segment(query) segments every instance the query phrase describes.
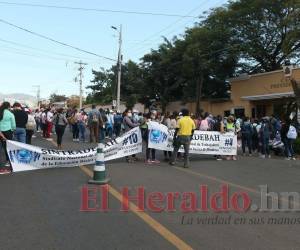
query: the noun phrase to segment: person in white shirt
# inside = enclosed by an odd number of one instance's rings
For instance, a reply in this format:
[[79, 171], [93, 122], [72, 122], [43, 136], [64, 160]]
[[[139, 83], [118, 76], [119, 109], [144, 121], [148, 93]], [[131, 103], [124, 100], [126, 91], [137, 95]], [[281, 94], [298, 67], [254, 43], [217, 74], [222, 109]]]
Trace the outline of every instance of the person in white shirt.
[[30, 109], [26, 108], [24, 110], [28, 115], [28, 120], [26, 126], [26, 144], [32, 144], [31, 142], [33, 134], [34, 134], [34, 131], [36, 127], [36, 122], [35, 117], [32, 113]]
[[113, 136], [114, 120], [114, 111], [112, 110], [110, 110], [109, 114], [107, 114], [106, 130], [107, 133], [110, 139], [111, 138], [112, 140]]

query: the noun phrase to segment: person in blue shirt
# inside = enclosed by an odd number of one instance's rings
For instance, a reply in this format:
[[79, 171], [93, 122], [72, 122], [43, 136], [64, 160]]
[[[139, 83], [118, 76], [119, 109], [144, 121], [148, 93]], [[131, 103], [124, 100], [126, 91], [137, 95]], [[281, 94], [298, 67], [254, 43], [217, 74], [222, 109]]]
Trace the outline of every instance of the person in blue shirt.
[[121, 133], [122, 124], [123, 122], [123, 118], [121, 112], [118, 110], [116, 114], [114, 116], [114, 130], [116, 137], [119, 137]]

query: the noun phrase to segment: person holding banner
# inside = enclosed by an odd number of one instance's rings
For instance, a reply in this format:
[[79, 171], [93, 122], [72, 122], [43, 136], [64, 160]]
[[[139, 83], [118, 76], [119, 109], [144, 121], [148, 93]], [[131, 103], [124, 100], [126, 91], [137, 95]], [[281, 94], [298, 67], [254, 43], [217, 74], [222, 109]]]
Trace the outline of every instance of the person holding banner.
[[[171, 122], [171, 117], [169, 113], [168, 112], [162, 117], [164, 117], [162, 123], [164, 125], [169, 129], [174, 129], [176, 128], [176, 124], [173, 128]], [[170, 151], [164, 151], [164, 160], [167, 162], [169, 162], [172, 156], [172, 152]]]
[[184, 108], [181, 112], [183, 117], [182, 118], [178, 120], [177, 127], [175, 131], [173, 142], [174, 148], [172, 159], [170, 163], [170, 165], [175, 165], [176, 160], [178, 151], [179, 151], [179, 149], [183, 144], [184, 150], [184, 168], [188, 168], [190, 164], [189, 161], [189, 150], [192, 137], [193, 137], [194, 131], [196, 127], [194, 122], [189, 115], [189, 110], [185, 109]]
[[157, 120], [157, 113], [155, 112], [151, 112], [150, 116], [148, 120], [147, 126], [146, 141], [146, 164], [156, 164], [160, 163], [160, 161], [156, 159], [156, 150], [154, 148], [150, 148], [148, 147], [149, 139], [149, 134], [150, 132], [148, 127], [148, 123], [150, 122], [158, 124], [159, 122], [159, 120]]
[[[130, 109], [126, 109], [124, 113], [124, 116], [123, 123], [125, 130], [125, 132], [127, 132], [136, 127], [140, 126], [140, 123], [134, 123], [132, 119], [132, 111]], [[126, 160], [129, 164], [130, 163], [133, 161], [137, 161], [136, 155], [134, 153], [132, 156], [132, 159], [129, 158], [129, 156], [126, 156]]]

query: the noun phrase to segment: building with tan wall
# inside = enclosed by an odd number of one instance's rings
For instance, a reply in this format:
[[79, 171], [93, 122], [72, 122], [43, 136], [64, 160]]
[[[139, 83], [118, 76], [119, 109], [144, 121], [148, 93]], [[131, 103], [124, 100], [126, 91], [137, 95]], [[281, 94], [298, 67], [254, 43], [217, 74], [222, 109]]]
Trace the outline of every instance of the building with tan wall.
[[[215, 115], [224, 115], [226, 116], [233, 113], [240, 117], [244, 116], [255, 117], [259, 118], [264, 116], [268, 116], [275, 114], [281, 117], [285, 114], [288, 104], [293, 100], [294, 94], [290, 80], [286, 78], [283, 69], [275, 71], [251, 75], [245, 74], [235, 78], [229, 79], [231, 86], [231, 97], [227, 100], [217, 100], [201, 101], [201, 109], [207, 112], [209, 112]], [[167, 110], [170, 111], [178, 110], [184, 107], [188, 108], [194, 113], [196, 109], [195, 103], [189, 103], [183, 104], [179, 102], [175, 103], [171, 103], [167, 106]], [[300, 81], [300, 67], [292, 69], [292, 77], [299, 81]]]

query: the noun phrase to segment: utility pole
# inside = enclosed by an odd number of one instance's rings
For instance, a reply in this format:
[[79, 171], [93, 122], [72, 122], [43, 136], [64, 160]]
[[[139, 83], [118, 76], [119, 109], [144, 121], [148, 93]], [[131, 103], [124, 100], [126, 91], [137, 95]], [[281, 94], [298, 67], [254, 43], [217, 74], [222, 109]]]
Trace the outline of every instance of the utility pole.
[[[87, 63], [83, 63], [81, 60], [80, 62], [76, 62], [74, 63], [79, 65], [78, 72], [79, 70], [79, 94], [80, 100], [79, 109], [82, 109], [82, 104], [83, 92], [82, 87], [83, 71], [84, 67], [82, 66], [87, 65]], [[75, 80], [76, 83], [77, 80]], [[76, 79], [78, 78], [74, 78]]]
[[120, 100], [121, 84], [121, 78], [122, 62], [122, 51], [121, 53], [122, 47], [122, 25], [120, 25], [119, 36], [119, 44], [118, 61], [118, 77], [117, 94], [117, 110], [120, 110]]
[[36, 92], [37, 102], [37, 108], [40, 109], [40, 85], [33, 85], [33, 87], [37, 88], [37, 94]]
[[119, 32], [119, 48], [118, 53], [117, 68], [118, 72], [117, 77], [117, 100], [116, 107], [117, 105], [117, 110], [120, 110], [120, 101], [121, 83], [122, 59], [122, 26], [121, 24], [119, 29], [118, 30], [115, 26], [111, 26], [111, 28]]

